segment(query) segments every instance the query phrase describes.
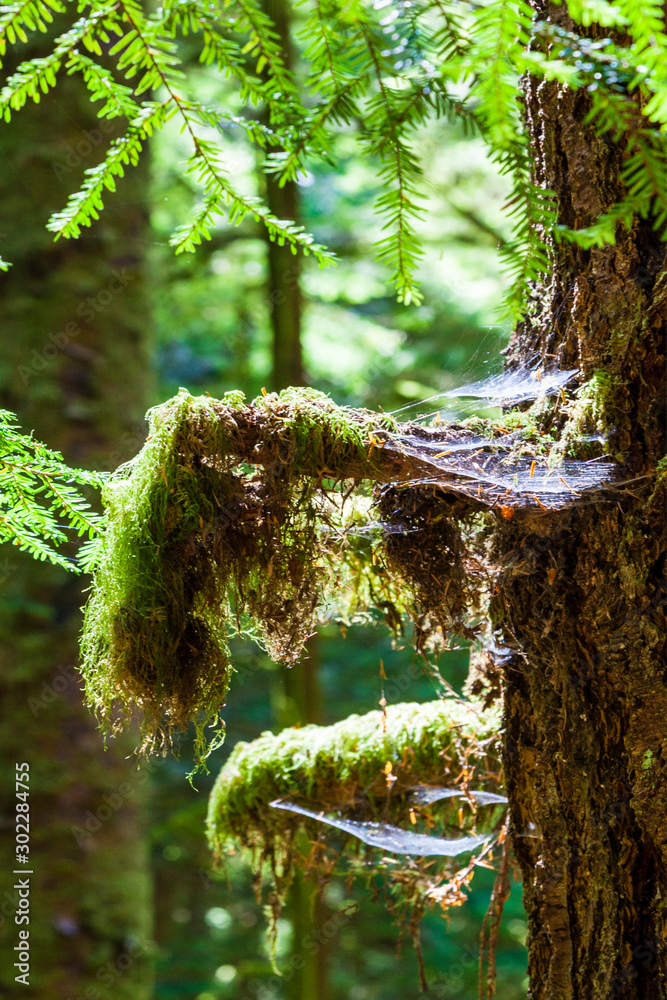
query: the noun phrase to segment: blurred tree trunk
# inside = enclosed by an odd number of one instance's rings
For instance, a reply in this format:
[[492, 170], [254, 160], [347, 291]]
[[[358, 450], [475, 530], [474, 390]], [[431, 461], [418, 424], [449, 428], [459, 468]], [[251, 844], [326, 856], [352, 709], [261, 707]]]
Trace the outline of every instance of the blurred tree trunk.
[[[289, 247], [266, 239], [269, 276], [269, 306], [272, 330], [272, 390], [278, 391], [287, 387], [302, 385], [304, 380], [301, 332], [301, 255], [292, 253]], [[281, 220], [292, 220], [299, 223], [299, 210], [298, 187], [294, 182], [287, 182], [281, 187], [275, 174], [267, 174], [265, 178], [267, 203], [271, 213]], [[294, 56], [290, 33], [291, 14], [288, 0], [264, 0], [265, 10], [273, 22], [282, 44], [286, 68], [293, 70]]]
[[[267, 250], [270, 290], [269, 305], [273, 338], [272, 343], [272, 389], [277, 391], [286, 387], [304, 385], [301, 332], [301, 291], [300, 284], [301, 258], [299, 254], [292, 254], [289, 247], [267, 240]], [[270, 211], [279, 218], [298, 221], [298, 196], [297, 185], [293, 182], [288, 182], [281, 188], [272, 175], [266, 175], [267, 201]]]
[[[57, 997], [93, 1000], [147, 1000], [151, 993], [152, 901], [143, 813], [147, 784], [131, 755], [134, 739], [111, 740], [106, 750], [95, 720], [82, 703], [81, 680], [75, 668], [84, 581], [8, 549], [2, 554], [0, 686], [2, 691], [2, 731], [4, 843], [1, 972], [2, 994], [52, 1000]], [[54, 242], [44, 228], [50, 212], [63, 206], [87, 168], [100, 161], [110, 138], [109, 122], [97, 122], [80, 81], [68, 77], [53, 96], [25, 109], [15, 123], [0, 130], [0, 251], [14, 266], [0, 280], [3, 339], [0, 346], [0, 406], [17, 412], [23, 428], [57, 449], [71, 464], [110, 470], [139, 450], [144, 437], [149, 310], [142, 261], [147, 221], [145, 207], [146, 164], [129, 172], [118, 196], [108, 196], [109, 206], [100, 223], [78, 241]], [[30, 989], [14, 981], [17, 935], [11, 889], [13, 868], [14, 762], [30, 764], [31, 850]]]
[[[301, 255], [292, 253], [288, 246], [281, 246], [267, 239], [268, 295], [272, 334], [272, 391], [304, 384], [302, 341], [301, 276]], [[316, 886], [297, 873], [290, 892], [287, 910], [293, 929], [292, 953], [286, 969], [286, 994], [289, 1000], [328, 1000], [327, 958], [328, 942], [320, 939], [318, 933], [326, 919], [326, 906], [320, 898], [314, 898]], [[317, 634], [309, 639], [304, 655], [292, 669], [281, 669], [281, 689], [278, 695], [277, 720], [280, 727], [322, 722]], [[298, 186], [292, 181], [281, 186], [273, 174], [266, 176], [266, 200], [271, 213], [281, 219], [299, 221]], [[264, 8], [273, 21], [281, 40], [287, 68], [293, 69], [293, 49], [290, 37], [291, 14], [288, 0], [265, 0]], [[315, 946], [303, 947], [306, 939], [316, 941]]]
[[[524, 526], [498, 518], [493, 562], [505, 567], [497, 581], [496, 614], [519, 649], [507, 668], [505, 763], [513, 826], [513, 846], [524, 874], [524, 896], [529, 922], [529, 996], [534, 1000], [663, 1000], [667, 995], [667, 680], [664, 644], [665, 479], [652, 494], [647, 475], [665, 455], [665, 334], [667, 315], [667, 261], [664, 244], [648, 222], [637, 220], [631, 232], [618, 231], [616, 245], [585, 251], [566, 243], [553, 245], [553, 272], [534, 292], [532, 318], [518, 329], [508, 350], [511, 366], [580, 368], [586, 382], [597, 375], [595, 396], [588, 407], [606, 426], [609, 450], [637, 480], [611, 502], [579, 506]], [[619, 147], [583, 123], [590, 106], [587, 94], [529, 78], [525, 95], [537, 179], [558, 194], [561, 223], [584, 228], [621, 196]], [[539, 12], [571, 31], [583, 30], [568, 19], [565, 7], [549, 6]]]

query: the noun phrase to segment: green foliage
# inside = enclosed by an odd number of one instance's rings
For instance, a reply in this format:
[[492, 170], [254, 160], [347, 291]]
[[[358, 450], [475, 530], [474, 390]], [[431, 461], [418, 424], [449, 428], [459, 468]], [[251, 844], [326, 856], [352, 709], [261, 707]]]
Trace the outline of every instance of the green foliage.
[[[170, 1000], [177, 979], [180, 996], [189, 989], [194, 996], [206, 989], [225, 1000], [272, 990], [277, 1000], [286, 1000], [290, 983], [278, 984], [267, 954], [266, 925], [261, 904], [254, 897], [247, 850], [223, 851], [224, 868], [209, 874], [211, 859], [202, 831], [206, 820], [207, 799], [218, 773], [240, 739], [246, 747], [266, 733], [266, 746], [275, 752], [280, 736], [270, 739], [267, 733], [275, 724], [268, 692], [283, 679], [253, 643], [233, 642], [233, 655], [237, 670], [227, 707], [227, 742], [207, 762], [212, 774], [198, 777], [196, 795], [184, 779], [192, 754], [189, 740], [182, 748], [181, 759], [156, 757], [151, 768], [153, 859], [158, 875], [158, 911], [169, 916], [187, 888], [189, 921], [166, 919], [159, 929], [160, 952], [157, 963], [156, 1000]], [[326, 921], [291, 935], [289, 923], [279, 922], [276, 961], [281, 971], [297, 951], [307, 930], [317, 942], [326, 940], [331, 993], [337, 997], [348, 997], [359, 984], [370, 990], [375, 1000], [418, 1000], [417, 957], [405, 946], [397, 957], [395, 920], [383, 891], [379, 906], [375, 889], [392, 868], [403, 869], [408, 858], [388, 860], [384, 871], [377, 869], [378, 852], [373, 851], [366, 860], [373, 860], [373, 885], [368, 889], [363, 878], [333, 877], [324, 890], [325, 918], [332, 917], [338, 933]], [[373, 627], [349, 629], [344, 638], [333, 624], [319, 633], [325, 716], [321, 723], [328, 728], [352, 712], [364, 717], [378, 699], [378, 657], [382, 657], [387, 676], [384, 692], [391, 703], [432, 700], [433, 688], [405, 649], [391, 648], [389, 637]], [[426, 913], [420, 925], [426, 975], [431, 995], [438, 997], [462, 955], [470, 955], [456, 986], [458, 1000], [477, 1000], [477, 964], [473, 951], [496, 872], [476, 867], [465, 905], [450, 911], [444, 926], [440, 906]], [[515, 883], [503, 913], [498, 950], [498, 995], [505, 1000], [525, 999], [526, 952], [517, 939], [526, 928], [519, 883]], [[447, 653], [442, 666], [451, 680], [464, 678], [468, 665], [468, 650]], [[221, 990], [214, 972], [222, 965], [233, 967], [237, 976]], [[325, 837], [330, 847], [339, 845], [342, 835], [328, 827]], [[264, 816], [282, 822], [290, 817], [285, 811], [267, 809]], [[395, 817], [402, 827], [413, 828], [408, 810]], [[317, 873], [304, 880], [309, 898]], [[288, 760], [280, 759], [280, 777], [287, 777]], [[463, 804], [464, 819], [470, 814], [466, 803], [455, 799], [455, 811]], [[488, 806], [480, 810], [477, 817], [487, 819]], [[363, 733], [365, 746], [370, 743], [368, 726]], [[257, 778], [265, 774], [256, 760]], [[292, 918], [288, 897], [286, 922]], [[256, 813], [263, 813], [258, 796]], [[341, 856], [338, 867], [347, 867]], [[297, 834], [295, 846], [304, 840]]]
[[[514, 319], [519, 315], [528, 283], [548, 267], [548, 259], [544, 236], [555, 220], [555, 206], [550, 192], [541, 189], [531, 182], [530, 152], [523, 129], [520, 93], [517, 86], [517, 75], [532, 39], [532, 11], [527, 2], [499, 2], [481, 6], [475, 11], [471, 44], [457, 72], [463, 69], [468, 79], [479, 77], [473, 86], [469, 99], [475, 107], [475, 115], [489, 144], [492, 157], [503, 174], [507, 174], [513, 186], [505, 207], [514, 221], [513, 238], [499, 250], [512, 281], [512, 285], [507, 301], [507, 309]], [[538, 56], [533, 72], [544, 69], [544, 60]]]
[[[586, 120], [594, 125], [597, 132], [613, 142], [625, 146], [625, 155], [620, 175], [626, 193], [624, 197], [601, 215], [593, 225], [574, 231], [562, 226], [556, 227], [559, 236], [572, 241], [587, 249], [615, 242], [617, 225], [630, 228], [635, 218], [652, 218], [654, 229], [667, 231], [667, 148], [663, 127], [667, 121], [667, 117], [660, 118], [659, 89], [643, 111], [649, 119], [660, 124], [661, 130], [650, 128], [639, 115], [635, 97], [636, 85], [647, 78], [649, 66], [638, 62], [646, 53], [645, 48], [633, 48], [638, 64], [634, 64], [627, 50], [615, 44], [608, 38], [596, 41], [580, 37], [558, 27], [543, 25], [544, 35], [560, 46], [558, 53], [561, 60], [573, 60], [577, 84], [586, 88], [591, 97], [591, 107]], [[664, 74], [664, 67], [654, 65], [656, 79]], [[660, 35], [658, 27], [653, 20], [651, 27]]]
[[12, 46], [19, 42], [28, 42], [28, 32], [38, 31], [47, 32], [47, 26], [53, 22], [54, 13], [62, 13], [65, 9], [65, 5], [58, 0], [17, 0], [19, 1], [3, 6], [0, 16], [0, 58], [4, 57], [7, 50], [7, 43]]
[[[396, 422], [392, 417], [337, 406], [321, 392], [304, 388], [262, 395], [247, 406], [235, 391], [218, 401], [208, 396], [194, 398], [185, 390], [151, 413], [150, 433], [140, 455], [113, 474], [106, 488], [107, 527], [98, 555], [93, 590], [86, 609], [82, 649], [89, 701], [106, 721], [120, 722], [117, 708], [143, 711], [145, 746], [155, 748], [193, 720], [198, 726], [199, 763], [207, 750], [202, 727], [216, 723], [232, 669], [227, 635], [252, 627], [272, 658], [293, 666], [318, 622], [334, 616], [349, 624], [373, 608], [399, 636], [406, 616], [415, 624], [414, 648], [421, 654], [446, 646], [450, 636], [478, 637], [470, 615], [482, 602], [488, 578], [474, 554], [480, 513], [500, 502], [513, 508], [557, 509], [572, 504], [571, 493], [596, 489], [611, 468], [572, 462], [562, 464], [564, 488], [554, 485], [543, 470], [533, 477], [539, 452], [523, 436], [509, 449], [497, 418], [487, 428], [455, 426], [447, 431]], [[544, 402], [537, 380], [530, 380], [532, 393]], [[486, 448], [490, 452], [482, 468], [474, 459]], [[436, 460], [463, 451], [442, 467]], [[381, 484], [372, 500], [368, 485]]]
[[[665, 124], [667, 120], [667, 42], [663, 6], [656, 0], [638, 5], [628, 0], [569, 0], [568, 13], [585, 28], [623, 29], [628, 40], [623, 44], [604, 38], [595, 42], [537, 20], [527, 0], [495, 0], [482, 4], [429, 0], [375, 4], [372, 10], [358, 3], [306, 2], [298, 42], [305, 75], [288, 72], [279, 36], [262, 6], [254, 0], [227, 0], [220, 10], [205, 0], [170, 1], [147, 14], [135, 0], [91, 0], [78, 6], [80, 17], [57, 40], [49, 57], [24, 61], [6, 83], [0, 101], [5, 117], [54, 87], [59, 70], [82, 73], [93, 100], [102, 100], [101, 117], [126, 116], [126, 135], [113, 143], [102, 165], [88, 170], [82, 189], [49, 224], [57, 236], [73, 237], [100, 214], [103, 188], [112, 189], [125, 166], [135, 163], [146, 138], [176, 115], [190, 140], [189, 168], [201, 194], [199, 203], [172, 236], [176, 252], [190, 251], [210, 236], [221, 214], [238, 223], [249, 214], [266, 227], [270, 238], [312, 255], [324, 266], [333, 256], [292, 221], [275, 219], [260, 201], [244, 193], [226, 171], [221, 126], [227, 112], [209, 108], [192, 90], [183, 69], [181, 38], [192, 36], [204, 65], [213, 65], [235, 82], [245, 107], [237, 117], [248, 139], [264, 152], [266, 169], [286, 182], [317, 160], [330, 160], [340, 129], [355, 130], [368, 153], [379, 162], [377, 207], [388, 231], [377, 243], [378, 258], [391, 269], [400, 302], [420, 302], [416, 273], [420, 263], [421, 170], [415, 137], [437, 117], [447, 115], [479, 130], [513, 188], [507, 205], [514, 222], [514, 237], [500, 249], [513, 283], [506, 306], [514, 319], [521, 313], [528, 285], [549, 266], [549, 236], [558, 222], [554, 195], [533, 182], [518, 79], [525, 71], [572, 88], [585, 88], [591, 100], [590, 124], [626, 151], [622, 178], [626, 193], [593, 224], [574, 233], [559, 227], [559, 235], [587, 247], [613, 242], [618, 225], [630, 226], [635, 217], [652, 218], [655, 227], [667, 231]], [[43, 30], [56, 11], [59, 21], [71, 16], [71, 7], [33, 0], [8, 7], [0, 26], [0, 51], [25, 39], [27, 30]], [[111, 72], [97, 61], [105, 49], [116, 63]], [[256, 120], [249, 112], [253, 105], [264, 109], [265, 121]], [[151, 91], [158, 102], [144, 98]]]
[[[105, 723], [113, 716], [112, 705], [136, 705], [146, 714], [146, 728], [153, 743], [166, 741], [161, 725], [163, 714], [170, 715], [170, 725], [180, 725], [185, 713], [206, 712], [205, 723], [214, 719], [228, 687], [229, 669], [225, 628], [212, 587], [197, 579], [196, 568], [185, 574], [178, 558], [179, 550], [188, 543], [194, 528], [216, 517], [214, 492], [193, 474], [190, 460], [179, 461], [178, 448], [183, 416], [189, 409], [189, 397], [184, 397], [172, 413], [169, 408], [153, 415], [148, 443], [136, 458], [113, 474], [105, 489], [108, 526], [95, 557], [94, 592], [86, 607], [81, 652], [89, 699]], [[220, 423], [209, 420], [205, 445], [212, 454], [220, 450]], [[199, 726], [197, 751], [202, 754], [203, 732]], [[208, 669], [201, 667], [205, 657]]]
[[[240, 406], [237, 392], [221, 400], [191, 397], [186, 390], [151, 413], [150, 434], [140, 454], [111, 477], [104, 492], [108, 526], [98, 552], [93, 589], [86, 610], [81, 651], [89, 701], [104, 721], [120, 725], [119, 708], [128, 716], [137, 708], [142, 712], [146, 748], [162, 747], [175, 730], [197, 723], [199, 764], [207, 749], [203, 726], [217, 722], [232, 670], [228, 635], [252, 630], [274, 659], [294, 665], [318, 622], [335, 617], [346, 623], [382, 616], [395, 635], [402, 635], [405, 616], [415, 623], [415, 646], [420, 653], [446, 645], [450, 635], [477, 636], [468, 618], [484, 584], [472, 560], [465, 559], [463, 534], [482, 502], [474, 487], [451, 483], [452, 494], [418, 489], [425, 470], [391, 417], [336, 406], [324, 394], [308, 389], [289, 389]], [[368, 494], [368, 483], [385, 483], [374, 504]]]
[[[509, 194], [507, 183], [487, 160], [482, 137], [464, 135], [461, 123], [443, 118], [418, 133], [415, 146], [429, 194], [427, 216], [418, 227], [425, 254], [419, 270], [425, 303], [407, 309], [397, 303], [387, 286], [385, 269], [373, 258], [373, 242], [385, 235], [372, 207], [378, 191], [377, 166], [349, 132], [337, 133], [331, 155], [336, 163], [313, 163], [299, 180], [299, 221], [338, 254], [338, 266], [320, 269], [312, 256], [300, 265], [303, 300], [303, 348], [308, 382], [343, 404], [390, 409], [452, 387], [456, 382], [482, 374], [485, 351], [502, 348], [501, 332], [488, 333], [495, 320], [504, 285], [496, 249], [511, 234], [501, 208]], [[245, 387], [250, 397], [258, 395], [271, 367], [270, 303], [266, 295], [266, 244], [261, 228], [249, 216], [238, 229], [220, 223], [199, 253], [174, 256], [168, 245], [169, 236], [188, 210], [196, 182], [185, 171], [188, 143], [174, 119], [152, 144], [154, 246], [151, 250], [154, 270], [169, 293], [155, 295], [159, 370], [165, 379], [154, 398], [163, 401], [185, 384], [197, 395], [207, 390], [219, 398], [231, 384]], [[198, 72], [196, 85], [207, 106], [228, 108], [220, 127], [234, 161], [233, 183], [250, 193], [262, 188], [254, 149], [247, 143], [235, 81], [225, 81], [206, 67]]]
[[0, 409], [0, 542], [10, 542], [38, 559], [78, 572], [87, 565], [85, 546], [78, 565], [74, 559], [63, 554], [57, 547], [75, 536], [92, 538], [100, 533], [102, 518], [93, 511], [74, 485], [101, 487], [105, 478], [101, 474], [69, 468], [64, 462], [61, 454], [51, 450], [31, 437], [20, 433], [13, 414]]
[[114, 192], [116, 188], [114, 177], [123, 177], [125, 166], [136, 166], [143, 144], [154, 128], [161, 126], [168, 110], [160, 105], [146, 105], [132, 121], [126, 134], [112, 142], [103, 163], [86, 171], [87, 178], [80, 190], [71, 195], [66, 208], [52, 216], [47, 227], [56, 234], [56, 238], [63, 236], [76, 239], [80, 234], [81, 226], [90, 226], [93, 220], [97, 220], [104, 206], [102, 196], [104, 189]]
[[[281, 245], [288, 243], [294, 252], [299, 247], [305, 255], [312, 253], [322, 265], [330, 263], [334, 256], [323, 247], [313, 243], [313, 238], [300, 227], [287, 220], [279, 220], [266, 209], [259, 199], [239, 193], [226, 178], [218, 147], [213, 143], [197, 138], [196, 143], [197, 154], [189, 163], [188, 172], [194, 174], [204, 189], [204, 199], [197, 205], [189, 222], [177, 228], [170, 241], [177, 253], [192, 251], [205, 239], [210, 239], [216, 217], [226, 211], [232, 224], [239, 225], [248, 214], [263, 224], [272, 240]], [[197, 111], [199, 120], [206, 120], [208, 124], [216, 124], [218, 117], [201, 108]]]

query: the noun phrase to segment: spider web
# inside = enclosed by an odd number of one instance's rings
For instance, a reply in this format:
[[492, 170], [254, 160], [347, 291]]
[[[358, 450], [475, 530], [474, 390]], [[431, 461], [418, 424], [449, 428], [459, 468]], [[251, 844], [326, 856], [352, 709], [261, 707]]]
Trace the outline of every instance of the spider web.
[[332, 817], [281, 799], [275, 799], [270, 804], [271, 808], [282, 809], [302, 815], [341, 830], [355, 837], [370, 846], [395, 853], [419, 856], [444, 856], [453, 857], [466, 852], [475, 850], [489, 840], [492, 835], [486, 834], [450, 839], [407, 831], [390, 824], [371, 821], [355, 821]]
[[[418, 471], [405, 484], [443, 486], [450, 490], [478, 499], [483, 506], [534, 507], [557, 509], [592, 499], [592, 494], [602, 492], [618, 477], [618, 467], [603, 456], [589, 460], [564, 459], [554, 466], [535, 448], [535, 431], [519, 430], [486, 437], [460, 426], [440, 428], [438, 424], [444, 411], [439, 408], [417, 416], [413, 422], [403, 425], [403, 431], [388, 436], [385, 445], [415, 460]], [[490, 407], [509, 407], [558, 394], [580, 374], [578, 369], [544, 371], [540, 368], [523, 368], [471, 382], [395, 411], [394, 416], [441, 399], [472, 399], [469, 408]], [[605, 443], [602, 435], [590, 434], [581, 439], [587, 443]], [[422, 423], [436, 417], [429, 427]]]

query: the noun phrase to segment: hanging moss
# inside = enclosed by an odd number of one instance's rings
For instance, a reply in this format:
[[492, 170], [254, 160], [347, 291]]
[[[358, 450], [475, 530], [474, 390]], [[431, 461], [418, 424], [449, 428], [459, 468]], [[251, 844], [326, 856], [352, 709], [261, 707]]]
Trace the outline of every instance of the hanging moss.
[[[337, 548], [326, 532], [337, 510], [327, 500], [326, 480], [370, 478], [375, 462], [368, 456], [368, 428], [383, 423], [381, 418], [346, 413], [319, 393], [291, 390], [243, 408], [238, 393], [219, 401], [205, 397], [193, 398], [183, 389], [176, 398], [150, 413], [150, 433], [140, 455], [116, 472], [104, 490], [108, 525], [97, 559], [93, 592], [86, 609], [82, 646], [83, 666], [90, 701], [105, 721], [110, 721], [119, 705], [127, 714], [137, 708], [142, 712], [146, 746], [164, 745], [173, 729], [197, 721], [200, 753], [204, 750], [203, 725], [215, 720], [226, 695], [231, 667], [226, 637], [232, 624], [240, 628], [244, 612], [258, 624], [265, 644], [274, 657], [294, 663], [313, 627], [328, 573], [323, 572], [328, 556], [332, 562]], [[353, 572], [354, 559], [339, 566]]]
[[217, 419], [206, 400], [195, 402], [183, 394], [174, 405], [153, 411], [147, 443], [135, 460], [118, 469], [104, 492], [108, 526], [98, 559], [93, 592], [86, 608], [82, 646], [83, 665], [89, 699], [107, 721], [117, 703], [130, 710], [136, 705], [144, 714], [145, 733], [153, 740], [165, 735], [165, 726], [183, 726], [201, 711], [210, 719], [224, 699], [228, 684], [229, 658], [216, 578], [218, 572], [203, 547], [195, 559], [187, 557], [202, 523], [211, 520], [233, 491], [233, 482], [204, 457], [225, 454], [225, 424]]
[[470, 509], [466, 502], [434, 486], [430, 490], [418, 487], [399, 488], [391, 486], [383, 490], [378, 505], [380, 515], [403, 527], [404, 531], [394, 531], [386, 538], [386, 554], [390, 574], [397, 574], [414, 594], [416, 631], [415, 646], [420, 652], [439, 628], [442, 634], [458, 634], [474, 639], [474, 633], [467, 625], [466, 616], [479, 584], [468, 571], [467, 547], [464, 541], [462, 527], [469, 520]]
[[[296, 813], [269, 807], [272, 800], [286, 797], [315, 811], [334, 812], [352, 821], [381, 821], [413, 831], [435, 831], [438, 826], [471, 833], [479, 817], [458, 798], [450, 798], [434, 806], [415, 806], [412, 791], [417, 784], [497, 791], [502, 786], [499, 753], [500, 712], [482, 712], [480, 705], [449, 699], [423, 704], [401, 704], [347, 719], [329, 727], [311, 726], [288, 729], [277, 735], [266, 733], [251, 743], [238, 743], [219, 775], [209, 801], [208, 838], [215, 856], [220, 860], [226, 849], [241, 845], [250, 850], [259, 885], [264, 864], [270, 875], [272, 915], [275, 922], [298, 863], [302, 863], [323, 882], [339, 864], [339, 854], [364, 860], [358, 871], [367, 877], [370, 870], [383, 870], [394, 896], [418, 918], [427, 904], [438, 902], [445, 908], [463, 901], [463, 889], [472, 876], [473, 865], [456, 858], [431, 858], [392, 869], [381, 852], [366, 847], [355, 838]], [[487, 809], [486, 821], [497, 819], [497, 812]], [[309, 834], [305, 841], [299, 831]]]
[[[577, 483], [590, 484], [607, 474], [602, 464], [568, 463], [567, 481], [540, 466], [519, 430], [490, 426], [396, 424], [392, 417], [337, 406], [323, 394], [309, 389], [290, 389], [245, 403], [238, 391], [218, 400], [181, 393], [150, 413], [150, 433], [140, 454], [112, 476], [106, 488], [107, 529], [98, 554], [92, 594], [86, 610], [82, 647], [88, 698], [105, 723], [114, 725], [137, 709], [143, 718], [144, 747], [165, 747], [173, 731], [197, 723], [199, 758], [205, 754], [204, 726], [216, 723], [227, 692], [232, 669], [227, 642], [230, 631], [252, 627], [272, 657], [291, 666], [322, 615], [338, 614], [347, 619], [372, 605], [396, 631], [406, 613], [415, 623], [418, 650], [453, 635], [475, 635], [469, 619], [485, 584], [483, 568], [467, 535], [479, 511], [495, 510], [494, 517], [526, 517], [580, 501]], [[370, 504], [368, 489], [375, 483], [375, 505]], [[360, 503], [349, 500], [362, 489]]]

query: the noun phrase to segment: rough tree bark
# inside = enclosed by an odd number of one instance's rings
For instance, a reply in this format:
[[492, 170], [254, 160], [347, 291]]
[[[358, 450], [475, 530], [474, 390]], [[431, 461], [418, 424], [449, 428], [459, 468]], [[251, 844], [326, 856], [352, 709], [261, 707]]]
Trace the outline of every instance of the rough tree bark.
[[[529, 922], [530, 1000], [658, 1000], [667, 996], [667, 687], [664, 653], [664, 489], [651, 494], [640, 477], [632, 495], [613, 503], [576, 507], [529, 530], [499, 520], [494, 540], [494, 558], [500, 567], [494, 610], [516, 652], [505, 668], [505, 766], [513, 829], [513, 846], [524, 876], [524, 896]], [[593, 404], [606, 425], [611, 452], [626, 464], [630, 475], [642, 477], [665, 455], [665, 324], [667, 317], [667, 275], [665, 245], [647, 222], [637, 221], [631, 232], [619, 231], [616, 245], [585, 251], [566, 243], [553, 245], [553, 272], [534, 290], [534, 316], [516, 331], [509, 348], [510, 365], [579, 367], [585, 381], [601, 371], [600, 396]], [[576, 229], [590, 224], [620, 196], [621, 150], [583, 122], [590, 105], [586, 94], [532, 79], [525, 83], [525, 101], [537, 179], [559, 196], [560, 221]], [[544, 6], [539, 14], [570, 30], [578, 30], [562, 7]]]

